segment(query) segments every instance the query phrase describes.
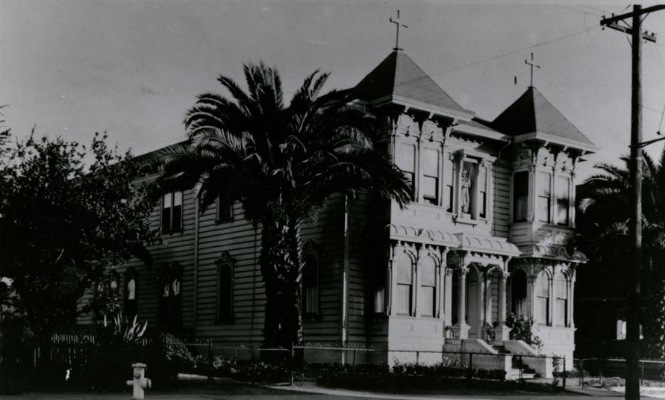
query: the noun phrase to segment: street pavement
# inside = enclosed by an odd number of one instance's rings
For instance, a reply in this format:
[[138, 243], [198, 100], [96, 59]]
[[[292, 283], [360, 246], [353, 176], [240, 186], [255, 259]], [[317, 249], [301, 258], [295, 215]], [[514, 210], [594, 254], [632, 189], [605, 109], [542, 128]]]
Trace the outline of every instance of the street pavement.
[[[472, 389], [462, 394], [450, 394], [429, 392], [425, 394], [401, 394], [375, 393], [311, 387], [270, 387], [257, 385], [255, 386], [225, 381], [212, 385], [208, 385], [180, 387], [169, 391], [147, 391], [145, 400], [165, 400], [169, 399], [198, 400], [254, 399], [259, 400], [284, 400], [295, 399], [299, 400], [312, 398], [318, 400], [338, 400], [342, 399], [357, 400], [377, 399], [396, 400], [430, 400], [443, 399], [447, 400], [460, 399], [491, 400], [524, 399], [550, 400], [585, 400], [613, 398], [618, 399], [623, 398], [622, 394], [603, 391], [585, 390], [576, 392], [546, 393], [515, 391], [510, 391], [499, 393], [473, 393]], [[77, 393], [33, 393], [27, 392], [20, 396], [1, 396], [2, 400], [125, 400], [131, 399], [131, 392], [128, 388], [127, 392], [98, 394], [89, 392]]]

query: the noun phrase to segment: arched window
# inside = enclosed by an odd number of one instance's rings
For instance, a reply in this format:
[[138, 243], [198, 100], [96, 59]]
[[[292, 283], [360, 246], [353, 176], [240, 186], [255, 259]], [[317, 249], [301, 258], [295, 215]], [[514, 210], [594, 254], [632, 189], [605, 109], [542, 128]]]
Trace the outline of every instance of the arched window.
[[221, 256], [216, 263], [218, 267], [218, 279], [217, 322], [219, 323], [229, 323], [233, 321], [234, 283], [234, 275], [233, 260], [227, 252], [223, 252]]
[[137, 313], [137, 275], [132, 267], [129, 267], [125, 274], [124, 297], [124, 306], [125, 313], [129, 318], [133, 318]]
[[396, 262], [396, 289], [394, 306], [395, 314], [400, 315], [411, 315], [413, 286], [413, 281], [412, 260], [406, 255], [401, 255]]
[[543, 325], [550, 325], [550, 315], [549, 311], [550, 307], [550, 278], [546, 271], [541, 271], [538, 275], [536, 283], [536, 322]]
[[160, 317], [159, 321], [162, 326], [169, 327], [177, 327], [181, 325], [181, 318], [182, 294], [181, 289], [182, 269], [177, 265], [170, 264], [166, 266], [159, 271], [160, 276], [159, 283], [160, 305]]
[[318, 261], [314, 254], [309, 253], [304, 259], [304, 263], [302, 281], [302, 312], [304, 317], [309, 318], [317, 316], [319, 313], [319, 284], [318, 273], [319, 275]]
[[554, 322], [555, 326], [561, 326], [563, 327], [568, 326], [568, 283], [567, 278], [563, 273], [558, 273], [554, 281], [555, 299], [556, 297], [555, 306], [555, 315]]
[[423, 259], [421, 266], [420, 278], [421, 282], [418, 307], [420, 316], [434, 317], [436, 306], [435, 302], [436, 296], [436, 261], [431, 257], [427, 257]]

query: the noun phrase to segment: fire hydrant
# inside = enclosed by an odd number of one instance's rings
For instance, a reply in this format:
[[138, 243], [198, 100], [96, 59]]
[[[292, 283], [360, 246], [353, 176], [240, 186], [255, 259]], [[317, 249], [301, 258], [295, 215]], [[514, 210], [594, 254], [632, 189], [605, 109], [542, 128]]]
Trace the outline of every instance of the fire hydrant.
[[144, 390], [151, 387], [151, 380], [145, 377], [145, 370], [148, 365], [140, 363], [132, 364], [133, 372], [133, 380], [128, 380], [127, 385], [133, 387], [133, 400], [144, 400]]

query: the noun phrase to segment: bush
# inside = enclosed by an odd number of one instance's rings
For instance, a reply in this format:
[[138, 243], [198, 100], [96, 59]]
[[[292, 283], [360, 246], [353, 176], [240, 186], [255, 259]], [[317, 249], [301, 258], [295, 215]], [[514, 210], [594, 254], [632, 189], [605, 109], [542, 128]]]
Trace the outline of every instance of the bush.
[[527, 319], [523, 317], [518, 318], [515, 314], [511, 313], [506, 320], [506, 325], [510, 330], [509, 334], [511, 340], [521, 340], [528, 344], [533, 348], [538, 351], [542, 348], [543, 344], [541, 339], [532, 332], [534, 321], [531, 317]]

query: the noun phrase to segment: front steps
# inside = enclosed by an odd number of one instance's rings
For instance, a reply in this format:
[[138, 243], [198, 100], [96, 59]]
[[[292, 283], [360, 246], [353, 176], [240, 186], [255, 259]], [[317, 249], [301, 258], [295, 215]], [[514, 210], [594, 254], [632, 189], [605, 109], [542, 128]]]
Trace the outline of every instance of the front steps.
[[[530, 367], [525, 363], [519, 357], [513, 356], [511, 358], [511, 367], [509, 371], [506, 375], [506, 380], [528, 380], [536, 378], [536, 371]], [[506, 350], [504, 346], [498, 345], [494, 345], [493, 348], [501, 354], [511, 355], [511, 351]]]

